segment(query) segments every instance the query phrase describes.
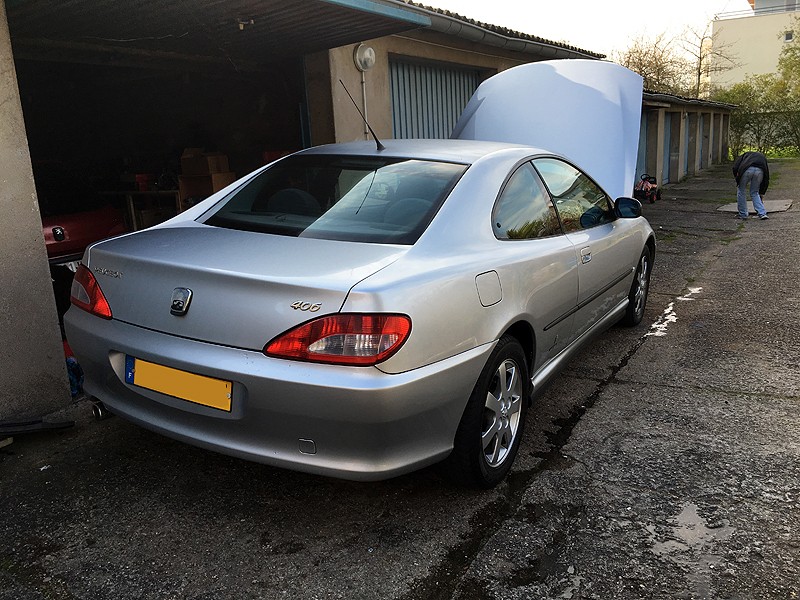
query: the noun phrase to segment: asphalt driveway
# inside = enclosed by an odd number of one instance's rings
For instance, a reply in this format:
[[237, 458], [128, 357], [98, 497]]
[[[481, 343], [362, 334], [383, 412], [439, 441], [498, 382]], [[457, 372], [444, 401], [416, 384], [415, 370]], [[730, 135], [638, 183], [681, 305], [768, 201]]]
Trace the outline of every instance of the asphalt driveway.
[[[717, 208], [736, 198], [729, 167], [721, 166], [665, 190], [662, 202], [643, 207], [659, 238], [648, 313], [639, 329], [613, 328], [580, 354], [535, 404], [512, 476], [495, 490], [478, 492], [453, 487], [433, 468], [382, 483], [350, 483], [284, 471], [211, 453], [151, 433], [117, 418], [93, 421], [88, 400], [80, 401], [58, 416], [77, 421], [71, 430], [18, 437], [0, 452], [0, 599], [256, 598], [479, 599], [797, 598], [800, 593], [800, 270], [795, 254], [800, 244], [800, 215], [797, 205], [764, 221], [741, 222]], [[792, 201], [800, 183], [800, 160], [773, 161], [773, 184], [766, 199]]]

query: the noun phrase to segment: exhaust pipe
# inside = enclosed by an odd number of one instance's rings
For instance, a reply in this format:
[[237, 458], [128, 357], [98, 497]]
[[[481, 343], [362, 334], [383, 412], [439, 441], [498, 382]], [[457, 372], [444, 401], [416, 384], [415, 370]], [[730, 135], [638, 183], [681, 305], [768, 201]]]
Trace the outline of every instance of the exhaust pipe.
[[92, 412], [95, 420], [99, 421], [104, 420], [112, 416], [112, 414], [102, 401], [95, 399], [94, 398], [92, 408]]

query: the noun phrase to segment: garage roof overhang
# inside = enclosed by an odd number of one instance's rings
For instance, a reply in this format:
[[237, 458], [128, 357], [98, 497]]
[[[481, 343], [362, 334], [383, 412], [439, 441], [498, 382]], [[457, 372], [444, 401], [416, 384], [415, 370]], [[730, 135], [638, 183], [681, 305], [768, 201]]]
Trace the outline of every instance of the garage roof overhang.
[[431, 25], [431, 18], [417, 10], [383, 0], [140, 0], [136, 2], [121, 2], [117, 0], [78, 0], [54, 3], [50, 0], [6, 0], [7, 15], [15, 57], [36, 60], [160, 68], [183, 68], [218, 66], [240, 70], [259, 70], [288, 58]]
[[491, 24], [479, 22], [464, 16], [416, 3], [411, 0], [395, 0], [417, 8], [421, 13], [431, 18], [430, 30], [510, 51], [534, 55], [539, 59], [603, 59], [605, 55], [593, 52]]
[[644, 90], [643, 95], [643, 106], [645, 109], [686, 107], [699, 108], [699, 110], [704, 110], [718, 112], [730, 112], [736, 108], [736, 105], [703, 99], [681, 96], [673, 94]]

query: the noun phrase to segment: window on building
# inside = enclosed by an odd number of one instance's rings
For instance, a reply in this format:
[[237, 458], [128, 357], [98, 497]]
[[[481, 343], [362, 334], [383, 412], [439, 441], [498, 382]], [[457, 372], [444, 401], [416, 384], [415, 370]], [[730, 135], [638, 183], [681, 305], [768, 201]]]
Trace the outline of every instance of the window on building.
[[793, 31], [786, 31], [784, 34], [784, 42], [789, 42], [793, 41]]

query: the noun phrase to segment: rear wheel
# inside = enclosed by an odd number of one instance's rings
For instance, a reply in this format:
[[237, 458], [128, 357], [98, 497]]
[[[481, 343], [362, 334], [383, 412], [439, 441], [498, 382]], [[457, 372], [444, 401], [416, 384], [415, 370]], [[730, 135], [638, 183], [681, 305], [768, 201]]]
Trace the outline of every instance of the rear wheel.
[[622, 324], [629, 326], [635, 326], [639, 324], [643, 318], [648, 295], [650, 274], [652, 267], [651, 254], [649, 249], [646, 245], [640, 257], [629, 294], [629, 303], [625, 315], [622, 320]]
[[522, 347], [516, 339], [505, 335], [497, 344], [477, 381], [459, 425], [454, 442], [454, 449], [445, 464], [448, 475], [459, 483], [487, 488], [493, 487], [503, 479], [510, 469], [518, 450], [525, 422], [530, 386], [527, 362]]

